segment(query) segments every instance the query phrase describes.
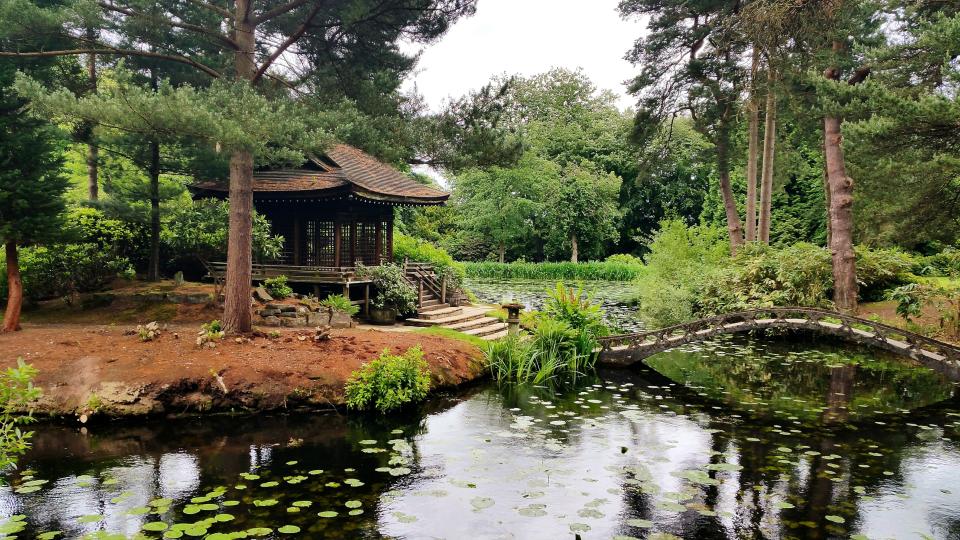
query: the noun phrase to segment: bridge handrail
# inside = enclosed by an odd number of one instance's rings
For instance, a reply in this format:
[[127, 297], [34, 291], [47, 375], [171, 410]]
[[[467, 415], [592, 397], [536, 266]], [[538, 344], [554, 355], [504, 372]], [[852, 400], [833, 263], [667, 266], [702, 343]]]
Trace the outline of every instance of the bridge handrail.
[[[809, 322], [819, 323], [825, 319], [838, 319], [841, 327], [852, 333], [854, 326], [866, 326], [874, 335], [877, 340], [896, 339], [904, 342], [916, 349], [922, 348], [930, 352], [934, 352], [954, 361], [960, 361], [960, 347], [882, 323], [823, 309], [804, 307], [766, 307], [728, 313], [653, 330], [603, 337], [599, 339], [601, 351], [609, 351], [618, 346], [636, 347], [653, 338], [654, 342], [662, 342], [681, 332], [685, 335], [711, 328], [719, 329], [729, 324], [740, 322], [749, 324], [755, 321], [765, 319], [785, 320], [791, 318], [802, 318]], [[891, 338], [892, 333], [903, 338]], [[802, 314], [802, 317], [791, 317]]]

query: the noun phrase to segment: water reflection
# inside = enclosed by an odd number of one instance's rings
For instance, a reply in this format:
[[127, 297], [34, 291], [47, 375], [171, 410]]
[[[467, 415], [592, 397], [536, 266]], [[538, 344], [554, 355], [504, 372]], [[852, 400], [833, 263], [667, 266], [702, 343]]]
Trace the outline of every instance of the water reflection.
[[[955, 400], [932, 404], [915, 396], [939, 388], [931, 382], [908, 388], [911, 377], [876, 367], [876, 359], [859, 350], [845, 356], [830, 346], [813, 348], [818, 363], [794, 358], [776, 376], [797, 375], [797, 401], [788, 400], [787, 383], [776, 379], [777, 389], [765, 394], [749, 382], [760, 376], [743, 366], [744, 346], [774, 366], [786, 363], [776, 349], [799, 350], [796, 340], [772, 344], [720, 341], [711, 355], [708, 347], [684, 353], [728, 362], [739, 375], [714, 376], [715, 381], [742, 379], [747, 392], [735, 394], [720, 384], [707, 387], [688, 362], [679, 383], [651, 369], [603, 371], [573, 388], [483, 386], [432, 401], [426, 408], [398, 417], [343, 417], [335, 414], [158, 421], [150, 427], [115, 425], [96, 427], [84, 434], [71, 427], [43, 426], [23, 466], [33, 470], [12, 475], [13, 487], [0, 489], [0, 514], [26, 514], [25, 536], [56, 529], [73, 538], [101, 529], [130, 536], [147, 523], [180, 524], [184, 535], [245, 531], [277, 537], [282, 526], [304, 538], [570, 538], [575, 532], [585, 538], [644, 537], [654, 532], [685, 538], [853, 538], [960, 537], [960, 494], [952, 484], [959, 462], [960, 408]], [[35, 492], [18, 493], [32, 478], [50, 481]], [[878, 373], [897, 387], [880, 393], [874, 381]], [[825, 377], [817, 385], [803, 365]]]

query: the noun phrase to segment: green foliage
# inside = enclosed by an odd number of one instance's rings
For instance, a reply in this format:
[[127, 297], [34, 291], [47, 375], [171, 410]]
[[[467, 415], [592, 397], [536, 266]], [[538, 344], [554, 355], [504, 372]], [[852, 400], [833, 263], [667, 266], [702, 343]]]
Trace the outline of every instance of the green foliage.
[[0, 373], [0, 470], [5, 470], [11, 466], [15, 466], [18, 458], [29, 449], [32, 432], [24, 431], [20, 427], [34, 421], [30, 407], [41, 395], [40, 390], [33, 386], [32, 382], [38, 372], [32, 365], [24, 363], [23, 358], [18, 358], [16, 367], [10, 367]]
[[262, 282], [264, 287], [273, 298], [281, 299], [289, 297], [293, 293], [293, 289], [288, 284], [288, 278], [284, 274], [276, 277], [266, 279]]
[[616, 264], [620, 264], [640, 267], [644, 265], [642, 258], [636, 256], [631, 254], [612, 254], [607, 257], [604, 262]]
[[[132, 269], [127, 258], [114, 256], [108, 249], [92, 243], [82, 243], [27, 248], [20, 251], [20, 265], [25, 297], [32, 301], [69, 296], [74, 294], [100, 290], [120, 275], [129, 275]], [[6, 280], [0, 280], [0, 297], [6, 297], [7, 285]], [[4, 256], [0, 253], [0, 261], [4, 261]]]
[[103, 211], [96, 208], [79, 206], [68, 209], [65, 215], [68, 229], [67, 238], [71, 241], [78, 243], [89, 243], [98, 245], [102, 249], [114, 248], [118, 245], [128, 243], [135, 239], [136, 234], [128, 224], [121, 220], [109, 218]]
[[513, 336], [490, 343], [485, 348], [485, 356], [488, 367], [494, 379], [515, 382], [529, 382], [538, 384], [552, 380], [567, 381], [573, 380], [595, 366], [598, 338], [610, 333], [603, 321], [603, 314], [598, 305], [592, 303], [582, 290], [567, 289], [561, 281], [549, 294], [542, 312], [535, 317], [535, 323], [528, 326], [533, 327], [533, 335], [528, 339]]
[[218, 341], [222, 340], [225, 335], [221, 321], [217, 320], [214, 320], [207, 323], [202, 324], [197, 336], [196, 345], [200, 347], [205, 346], [209, 348], [215, 348]]
[[431, 381], [429, 367], [424, 359], [420, 346], [411, 348], [401, 355], [392, 355], [387, 349], [376, 359], [353, 372], [347, 382], [345, 389], [346, 402], [349, 408], [361, 410], [375, 410], [384, 413], [400, 408], [409, 403], [414, 403], [425, 399], [430, 389]]
[[516, 336], [512, 336], [489, 343], [485, 351], [485, 359], [492, 376], [495, 380], [508, 382], [540, 384], [547, 382], [567, 382], [575, 379], [594, 367], [596, 339], [586, 330], [574, 328], [566, 322], [546, 317], [540, 318], [532, 336], [527, 339]]
[[918, 275], [929, 275], [953, 277], [960, 277], [960, 250], [953, 248], [948, 248], [936, 254], [918, 258], [912, 272]]
[[563, 282], [558, 282], [555, 289], [549, 291], [543, 307], [543, 312], [546, 316], [555, 320], [565, 322], [573, 328], [585, 331], [589, 335], [595, 338], [604, 336], [609, 334], [609, 330], [603, 321], [603, 314], [599, 305], [593, 303], [584, 292], [582, 288], [576, 289], [564, 287]]
[[887, 298], [897, 302], [896, 312], [909, 323], [913, 323], [913, 319], [922, 316], [924, 308], [930, 307], [938, 314], [940, 330], [949, 338], [955, 340], [960, 338], [960, 285], [954, 284], [945, 286], [927, 283], [910, 283], [893, 289], [888, 292]]
[[352, 304], [352, 302], [342, 294], [337, 294], [331, 295], [319, 302], [320, 305], [335, 311], [338, 311], [346, 313], [351, 316], [355, 316], [359, 311], [359, 307]]
[[48, 242], [61, 236], [63, 225], [62, 217], [65, 207], [64, 194], [68, 187], [68, 181], [62, 174], [64, 149], [60, 135], [53, 126], [28, 116], [25, 109], [28, 103], [11, 88], [17, 68], [12, 62], [5, 61], [0, 64], [0, 165], [0, 243], [13, 242], [20, 246]]
[[395, 309], [402, 316], [413, 315], [417, 310], [417, 292], [405, 279], [402, 268], [398, 265], [392, 264], [386, 264], [381, 266], [371, 267], [358, 267], [357, 275], [370, 278], [376, 291], [371, 301], [371, 306], [378, 309]]
[[394, 261], [399, 264], [406, 260], [413, 262], [431, 263], [438, 277], [446, 277], [449, 290], [463, 290], [463, 282], [466, 272], [463, 264], [455, 261], [451, 255], [444, 249], [436, 246], [429, 242], [400, 233], [394, 233]]
[[617, 261], [574, 263], [570, 262], [554, 263], [542, 263], [520, 262], [505, 263], [487, 262], [469, 262], [463, 263], [468, 277], [486, 279], [532, 279], [578, 281], [584, 280], [633, 281], [644, 273], [644, 267], [632, 261], [628, 263]]
[[700, 300], [699, 291], [705, 287], [729, 257], [725, 231], [719, 228], [705, 225], [689, 226], [679, 220], [670, 220], [662, 223], [650, 246], [650, 253], [646, 256], [647, 270], [637, 282], [637, 301], [640, 315], [651, 327], [667, 326], [694, 319], [697, 313]]
[[[218, 258], [225, 260], [226, 255], [229, 223], [229, 202], [211, 199], [203, 199], [184, 206], [179, 209], [162, 232], [162, 240], [176, 256], [189, 257], [196, 257], [206, 261]], [[255, 257], [270, 259], [279, 256], [283, 246], [283, 237], [271, 233], [269, 221], [261, 215], [254, 212], [252, 238]]]
[[[652, 326], [668, 326], [706, 316], [757, 307], [790, 306], [830, 307], [833, 283], [830, 252], [824, 248], [805, 242], [783, 247], [750, 244], [743, 247], [736, 257], [727, 256], [722, 229], [706, 227], [687, 227], [679, 222], [665, 222], [651, 246], [646, 275], [638, 281], [638, 299], [641, 316]], [[911, 280], [909, 272], [915, 263], [912, 258], [897, 250], [860, 248], [856, 247], [858, 274], [861, 296], [872, 299], [881, 295], [883, 290]]]

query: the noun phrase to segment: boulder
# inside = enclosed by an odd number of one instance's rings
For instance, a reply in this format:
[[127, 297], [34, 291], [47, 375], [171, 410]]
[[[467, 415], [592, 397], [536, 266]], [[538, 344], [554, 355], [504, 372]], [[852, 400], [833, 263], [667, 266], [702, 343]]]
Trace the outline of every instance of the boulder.
[[330, 314], [327, 312], [311, 312], [306, 315], [306, 318], [309, 325], [318, 327], [321, 326], [326, 326], [330, 324]]
[[329, 325], [333, 328], [348, 328], [352, 327], [353, 323], [351, 316], [344, 312], [338, 311], [334, 311], [331, 315]]
[[297, 310], [296, 306], [284, 304], [280, 304], [280, 311], [284, 313], [295, 313]]
[[266, 290], [263, 286], [258, 286], [253, 290], [253, 294], [254, 298], [260, 302], [266, 303], [267, 302], [271, 302], [274, 300], [270, 294]]
[[276, 310], [277, 312], [281, 311], [284, 306], [284, 304], [278, 303], [267, 303], [265, 307], [266, 307], [266, 309]]
[[274, 316], [268, 316], [263, 318], [263, 325], [273, 327], [277, 327], [281, 326], [281, 321], [278, 317]]
[[306, 326], [307, 322], [306, 318], [300, 317], [295, 317], [293, 318], [280, 318], [281, 326], [286, 327], [301, 327]]
[[258, 312], [259, 316], [266, 317], [278, 315], [281, 311], [277, 309], [272, 309], [266, 308], [268, 309], [263, 309]]
[[277, 316], [281, 318], [296, 318], [299, 316], [296, 312], [290, 311], [281, 311]]

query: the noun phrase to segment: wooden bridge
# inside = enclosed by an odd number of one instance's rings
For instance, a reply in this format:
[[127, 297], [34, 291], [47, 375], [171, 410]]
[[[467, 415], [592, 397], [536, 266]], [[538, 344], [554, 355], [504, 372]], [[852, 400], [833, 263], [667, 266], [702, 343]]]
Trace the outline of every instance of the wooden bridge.
[[787, 329], [804, 330], [837, 336], [855, 342], [884, 349], [913, 359], [945, 375], [954, 381], [960, 381], [960, 347], [880, 323], [827, 310], [798, 307], [777, 307], [756, 309], [720, 315], [656, 330], [600, 338], [601, 349], [599, 359], [601, 364], [625, 366], [630, 365], [654, 354], [689, 343], [704, 341], [719, 335], [767, 329]]

